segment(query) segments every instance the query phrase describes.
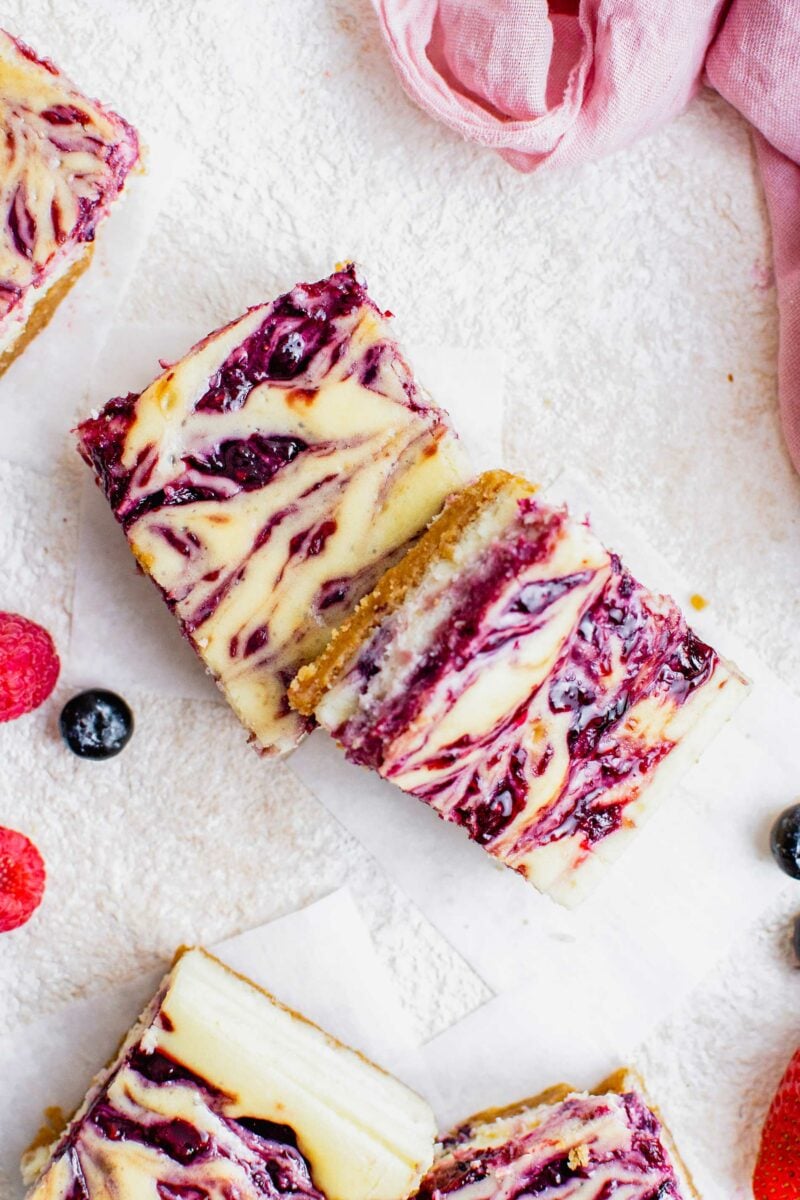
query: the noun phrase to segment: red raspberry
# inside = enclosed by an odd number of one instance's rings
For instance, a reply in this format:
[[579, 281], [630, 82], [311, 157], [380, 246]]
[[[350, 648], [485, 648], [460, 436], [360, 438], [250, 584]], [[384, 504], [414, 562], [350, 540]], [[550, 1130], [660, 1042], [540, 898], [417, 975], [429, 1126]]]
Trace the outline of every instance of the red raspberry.
[[51, 694], [59, 676], [60, 662], [51, 636], [44, 628], [20, 615], [0, 611], [0, 722], [13, 720], [39, 707]]
[[26, 923], [41, 902], [44, 891], [46, 874], [43, 860], [38, 850], [29, 839], [19, 832], [0, 826], [0, 933], [13, 930]]
[[753, 1178], [753, 1189], [756, 1200], [797, 1200], [800, 1195], [800, 1048], [791, 1060], [772, 1101], [762, 1133], [759, 1155]]

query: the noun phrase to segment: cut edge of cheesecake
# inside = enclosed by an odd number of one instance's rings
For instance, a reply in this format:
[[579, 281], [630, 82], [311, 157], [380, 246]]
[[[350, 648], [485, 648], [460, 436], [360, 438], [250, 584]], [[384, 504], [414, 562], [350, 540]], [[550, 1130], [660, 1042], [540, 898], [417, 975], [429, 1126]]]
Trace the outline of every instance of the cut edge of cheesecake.
[[60, 275], [55, 276], [39, 298], [35, 300], [28, 316], [18, 323], [13, 339], [0, 354], [0, 378], [5, 373], [30, 344], [50, 323], [60, 305], [91, 264], [94, 251], [94, 243], [89, 243], [76, 257], [67, 260], [65, 269]]
[[131, 182], [135, 176], [146, 175], [148, 167], [148, 150], [139, 137], [138, 144], [138, 158], [126, 176], [122, 189], [109, 202], [96, 231], [94, 241], [77, 244], [64, 260], [60, 268], [42, 289], [31, 288], [32, 302], [29, 312], [8, 329], [13, 335], [0, 351], [0, 379], [35, 339], [51, 322], [60, 306], [83, 275], [91, 267], [98, 240], [102, 238], [106, 221], [118, 212], [129, 196]]
[[166, 990], [167, 983], [183, 950], [178, 950], [170, 967], [161, 980], [154, 994], [129, 1029], [122, 1037], [115, 1051], [103, 1066], [92, 1077], [84, 1097], [70, 1115], [65, 1115], [62, 1110], [49, 1107], [44, 1110], [45, 1120], [31, 1142], [23, 1153], [20, 1163], [20, 1170], [23, 1182], [31, 1195], [42, 1181], [53, 1162], [68, 1131], [83, 1119], [126, 1055], [141, 1039], [157, 1013]]
[[[367, 1066], [396, 1083], [399, 1082], [391, 1073], [376, 1063], [361, 1051], [349, 1045], [297, 1010], [282, 1001], [273, 993], [243, 973], [231, 967], [216, 955], [201, 946], [181, 945], [175, 953], [170, 969], [166, 974], [164, 982], [170, 978], [177, 965], [187, 955], [197, 954], [210, 961], [225, 972], [265, 998], [270, 1004], [323, 1036], [327, 1043], [356, 1056]], [[418, 1095], [403, 1084], [410, 1093]], [[160, 988], [156, 998], [161, 999]]]
[[[659, 1121], [661, 1139], [669, 1154], [673, 1168], [687, 1200], [702, 1200], [684, 1160], [679, 1152], [673, 1135], [657, 1105], [652, 1102], [644, 1081], [638, 1071], [628, 1066], [623, 1066], [604, 1079], [585, 1094], [598, 1097], [610, 1094], [622, 1095], [632, 1092], [638, 1093]], [[560, 1083], [551, 1086], [534, 1095], [506, 1105], [487, 1108], [476, 1113], [454, 1126], [458, 1130], [462, 1125], [489, 1124], [497, 1120], [512, 1118], [544, 1105], [556, 1105], [575, 1095], [581, 1095], [581, 1091], [568, 1083]]]
[[49, 73], [52, 69], [60, 78], [63, 85], [91, 109], [99, 110], [105, 119], [120, 122], [134, 134], [137, 152], [135, 159], [122, 176], [119, 190], [104, 201], [92, 241], [76, 242], [67, 248], [63, 255], [56, 255], [57, 264], [39, 286], [32, 284], [26, 289], [30, 299], [21, 312], [13, 316], [0, 338], [0, 379], [35, 339], [51, 322], [61, 304], [92, 263], [97, 240], [108, 218], [117, 211], [129, 193], [129, 185], [134, 176], [147, 174], [148, 151], [138, 130], [113, 108], [96, 99], [74, 82], [71, 75], [34, 51], [14, 32], [3, 26], [0, 30], [0, 37], [9, 40], [29, 58], [28, 70], [41, 66]]
[[289, 688], [289, 702], [295, 710], [306, 716], [312, 715], [325, 695], [338, 681], [351, 659], [384, 618], [400, 607], [410, 592], [421, 583], [431, 562], [450, 559], [468, 526], [504, 492], [516, 491], [520, 499], [532, 496], [539, 489], [522, 477], [502, 470], [493, 470], [483, 474], [452, 498], [400, 561], [384, 573], [371, 593], [362, 599], [351, 616], [337, 628], [324, 651], [314, 660], [301, 668]]
[[[270, 991], [199, 946], [181, 946], [151, 999], [120, 1042], [114, 1054], [91, 1080], [85, 1096], [69, 1118], [65, 1118], [58, 1109], [46, 1108], [44, 1115], [46, 1120], [21, 1158], [21, 1173], [30, 1200], [37, 1196], [37, 1189], [45, 1180], [51, 1167], [58, 1161], [60, 1150], [70, 1130], [81, 1122], [112, 1079], [130, 1051], [140, 1044], [147, 1049], [147, 1036], [177, 981], [180, 966], [186, 959], [197, 956], [264, 999], [269, 1005], [318, 1037], [335, 1052], [358, 1060], [372, 1078], [382, 1079], [387, 1087], [407, 1096], [416, 1108], [412, 1124], [425, 1126], [426, 1156], [416, 1162], [403, 1154], [399, 1146], [393, 1147], [375, 1131], [366, 1133], [402, 1163], [409, 1176], [405, 1195], [412, 1192], [432, 1163], [436, 1131], [433, 1113], [425, 1099], [359, 1050], [346, 1044], [316, 1023], [274, 996]], [[358, 1200], [384, 1200], [384, 1193], [369, 1188]], [[48, 1200], [50, 1193], [45, 1189], [42, 1200]], [[298, 1129], [298, 1139], [303, 1138], [303, 1131]], [[350, 1200], [343, 1196], [334, 1200]], [[395, 1199], [387, 1194], [385, 1200]]]

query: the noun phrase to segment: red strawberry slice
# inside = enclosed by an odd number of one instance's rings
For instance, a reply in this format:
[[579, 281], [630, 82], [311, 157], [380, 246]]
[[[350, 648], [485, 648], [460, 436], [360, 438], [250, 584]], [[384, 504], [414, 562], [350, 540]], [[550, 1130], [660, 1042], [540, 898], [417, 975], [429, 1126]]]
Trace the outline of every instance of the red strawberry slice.
[[39, 625], [16, 613], [0, 612], [0, 722], [16, 719], [40, 706], [52, 692], [59, 676], [60, 662], [51, 635]]
[[779, 1085], [770, 1107], [762, 1133], [760, 1149], [753, 1179], [754, 1200], [800, 1200], [800, 1048], [795, 1053]]
[[46, 874], [43, 860], [38, 850], [29, 839], [17, 831], [0, 826], [0, 932], [6, 932], [17, 928], [26, 923], [41, 902], [44, 891]]

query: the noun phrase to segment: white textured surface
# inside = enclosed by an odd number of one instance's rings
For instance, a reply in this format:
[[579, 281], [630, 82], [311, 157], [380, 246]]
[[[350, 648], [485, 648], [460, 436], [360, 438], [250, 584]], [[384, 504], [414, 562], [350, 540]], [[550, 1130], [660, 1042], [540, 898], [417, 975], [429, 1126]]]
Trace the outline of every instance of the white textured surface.
[[[508, 356], [507, 463], [547, 480], [572, 463], [630, 512], [735, 630], [754, 643], [787, 682], [796, 684], [800, 658], [800, 488], [780, 443], [775, 402], [776, 318], [763, 209], [746, 128], [724, 103], [706, 94], [668, 130], [603, 163], [553, 177], [525, 177], [436, 126], [406, 103], [384, 56], [366, 0], [6, 0], [3, 12], [28, 39], [148, 131], [178, 138], [191, 164], [162, 219], [125, 310], [133, 320], [187, 320], [209, 328], [300, 277], [313, 278], [347, 255], [363, 262], [377, 298], [397, 312], [406, 343], [441, 341], [490, 347]], [[31, 1018], [107, 980], [132, 976], [182, 940], [222, 937], [322, 893], [346, 876], [353, 886], [422, 1031], [434, 1031], [476, 1004], [485, 992], [381, 876], [367, 856], [279, 766], [267, 766], [248, 753], [230, 716], [215, 706], [130, 695], [139, 719], [137, 736], [120, 759], [102, 766], [72, 760], [57, 742], [56, 718], [63, 690], [41, 712], [0, 730], [0, 821], [29, 831], [48, 858], [51, 884], [40, 916], [0, 945], [2, 1024]], [[679, 1015], [643, 1047], [640, 1060], [693, 1165], [703, 1163], [732, 1198], [749, 1196], [747, 1180], [767, 1096], [800, 1033], [800, 974], [791, 970], [787, 918], [800, 908], [800, 887], [787, 883], [784, 900]], [[19, 468], [0, 468], [0, 606], [21, 609], [66, 639], [80, 467], [65, 456], [40, 476]]]

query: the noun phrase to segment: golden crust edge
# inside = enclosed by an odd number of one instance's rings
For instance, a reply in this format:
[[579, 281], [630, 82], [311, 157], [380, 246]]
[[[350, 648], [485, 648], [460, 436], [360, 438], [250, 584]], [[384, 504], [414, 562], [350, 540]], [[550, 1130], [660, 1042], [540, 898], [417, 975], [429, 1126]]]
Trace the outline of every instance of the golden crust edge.
[[59, 280], [35, 304], [13, 343], [0, 356], [0, 378], [4, 374], [29, 345], [47, 326], [54, 316], [59, 306], [91, 263], [94, 251], [94, 243], [86, 246], [82, 253]]
[[[0, 379], [14, 362], [47, 326], [53, 318], [59, 306], [91, 264], [96, 246], [96, 240], [89, 243], [83, 243], [83, 249], [71, 266], [34, 306], [14, 341], [0, 356]], [[115, 201], [123, 200], [128, 180], [135, 176], [141, 177], [148, 173], [149, 149], [141, 140], [137, 129], [138, 158], [131, 168]]]
[[492, 470], [483, 474], [448, 501], [419, 539], [394, 566], [384, 573], [372, 591], [360, 601], [352, 615], [334, 631], [325, 649], [316, 659], [301, 668], [289, 688], [288, 695], [291, 706], [306, 717], [312, 715], [325, 694], [334, 686], [347, 663], [383, 618], [398, 608], [410, 591], [419, 584], [431, 562], [450, 556], [467, 526], [504, 491], [513, 487], [523, 495], [533, 495], [537, 488], [522, 477], [502, 470]]

